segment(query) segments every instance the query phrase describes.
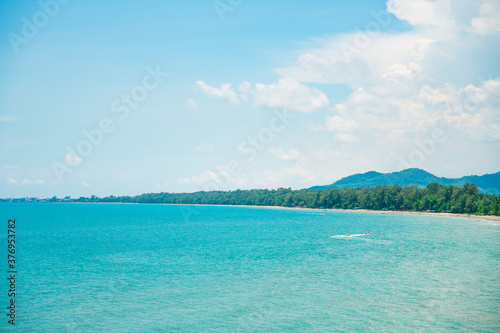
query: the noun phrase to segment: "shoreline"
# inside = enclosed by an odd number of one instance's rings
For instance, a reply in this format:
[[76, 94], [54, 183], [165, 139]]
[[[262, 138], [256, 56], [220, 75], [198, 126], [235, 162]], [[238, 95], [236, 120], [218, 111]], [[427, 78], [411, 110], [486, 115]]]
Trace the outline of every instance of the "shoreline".
[[406, 211], [377, 210], [359, 209], [346, 209], [324, 208], [312, 208], [294, 207], [272, 206], [264, 206], [242, 205], [234, 205], [196, 204], [182, 204], [160, 203], [166, 205], [173, 205], [196, 206], [207, 206], [211, 207], [215, 206], [228, 207], [236, 207], [259, 208], [285, 209], [294, 210], [321, 211], [344, 212], [364, 212], [368, 213], [391, 214], [404, 214], [425, 215], [432, 216], [455, 217], [474, 219], [480, 219], [496, 221], [500, 221], [500, 216], [492, 215], [480, 215], [468, 214], [446, 213], [438, 212], [434, 213], [430, 212]]
[[500, 221], [500, 216], [490, 215], [482, 215], [466, 214], [446, 213], [438, 212], [434, 213], [430, 212], [405, 211], [392, 211], [370, 210], [363, 209], [353, 210], [342, 210], [342, 209], [338, 211], [356, 211], [371, 212], [385, 214], [411, 214], [420, 215], [437, 216], [452, 217], [456, 217], [474, 219], [483, 219], [487, 220]]
[[190, 204], [168, 203], [144, 203], [122, 202], [54, 202], [57, 203], [66, 203], [87, 204], [91, 203], [104, 204], [137, 204], [160, 205], [194, 206], [223, 207], [236, 207], [259, 208], [284, 209], [291, 210], [321, 211], [342, 212], [361, 212], [368, 213], [391, 214], [407, 214], [435, 216], [450, 217], [456, 217], [472, 219], [478, 219], [494, 221], [500, 221], [500, 216], [492, 215], [484, 215], [462, 214], [453, 213], [431, 212], [405, 211], [379, 210], [357, 209], [320, 208], [289, 207], [279, 206], [268, 206], [246, 205], [232, 205], [226, 204], [222, 205], [212, 204]]

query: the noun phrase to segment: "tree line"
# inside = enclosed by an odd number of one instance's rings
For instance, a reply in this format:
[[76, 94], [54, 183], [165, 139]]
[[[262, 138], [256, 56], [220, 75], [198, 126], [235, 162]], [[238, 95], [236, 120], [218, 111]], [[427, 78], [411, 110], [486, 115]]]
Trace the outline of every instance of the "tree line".
[[468, 183], [461, 187], [453, 185], [444, 186], [434, 182], [424, 188], [420, 188], [416, 185], [402, 187], [397, 185], [382, 185], [366, 188], [355, 188], [312, 190], [293, 190], [289, 188], [281, 188], [274, 190], [262, 189], [248, 190], [196, 192], [192, 193], [149, 193], [136, 196], [112, 196], [101, 198], [94, 196], [90, 198], [83, 197], [71, 200], [77, 202], [107, 202], [140, 203], [191, 204], [233, 205], [271, 206], [336, 209], [358, 209], [408, 211], [425, 211], [493, 215], [500, 215], [500, 196], [480, 193], [476, 185]]

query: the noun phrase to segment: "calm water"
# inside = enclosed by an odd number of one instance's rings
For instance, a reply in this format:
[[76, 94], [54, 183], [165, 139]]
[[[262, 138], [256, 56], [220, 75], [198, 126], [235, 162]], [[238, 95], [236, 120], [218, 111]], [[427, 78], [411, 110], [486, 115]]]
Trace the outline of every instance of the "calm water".
[[[16, 330], [22, 332], [66, 332], [89, 331], [125, 332], [278, 332], [375, 331], [396, 332], [419, 331], [500, 331], [500, 227], [498, 223], [471, 219], [389, 214], [311, 211], [237, 207], [101, 204], [0, 204], [0, 210], [3, 221], [0, 225], [2, 271], [6, 271], [6, 235], [8, 217], [15, 217], [17, 222]], [[0, 286], [1, 309], [7, 306], [8, 281], [2, 276]], [[1, 315], [0, 330], [8, 331], [7, 316]], [[362, 234], [369, 231], [372, 235], [353, 237], [330, 237], [347, 234]]]

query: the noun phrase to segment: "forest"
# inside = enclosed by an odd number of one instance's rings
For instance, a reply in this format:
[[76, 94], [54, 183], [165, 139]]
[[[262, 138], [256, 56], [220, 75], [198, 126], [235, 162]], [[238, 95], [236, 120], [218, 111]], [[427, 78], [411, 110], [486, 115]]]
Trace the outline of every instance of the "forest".
[[356, 209], [379, 210], [444, 212], [483, 215], [500, 215], [500, 196], [480, 193], [476, 185], [468, 183], [461, 187], [453, 185], [444, 186], [434, 182], [421, 189], [415, 185], [402, 187], [397, 185], [383, 185], [365, 188], [355, 188], [315, 190], [293, 190], [289, 188], [281, 188], [274, 190], [263, 189], [247, 190], [198, 192], [190, 193], [149, 193], [136, 196], [112, 196], [101, 198], [94, 196], [90, 198], [82, 197], [78, 199], [72, 199], [73, 202], [107, 202], [140, 203], [235, 205], [270, 206], [335, 209]]

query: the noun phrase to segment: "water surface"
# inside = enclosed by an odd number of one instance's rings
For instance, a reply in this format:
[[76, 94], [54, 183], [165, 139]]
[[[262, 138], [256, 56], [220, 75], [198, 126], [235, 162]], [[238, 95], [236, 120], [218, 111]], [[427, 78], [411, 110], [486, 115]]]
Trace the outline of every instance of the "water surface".
[[[117, 331], [124, 332], [153, 331], [189, 332], [322, 331], [441, 331], [462, 330], [500, 332], [500, 226], [496, 222], [472, 219], [430, 216], [239, 207], [60, 203], [14, 204], [0, 204], [4, 228], [0, 232], [5, 245], [7, 219], [15, 216], [17, 223], [17, 332]], [[1, 302], [7, 304], [7, 282], [3, 282]], [[0, 259], [6, 268], [6, 245]], [[5, 318], [0, 329], [9, 329]]]

